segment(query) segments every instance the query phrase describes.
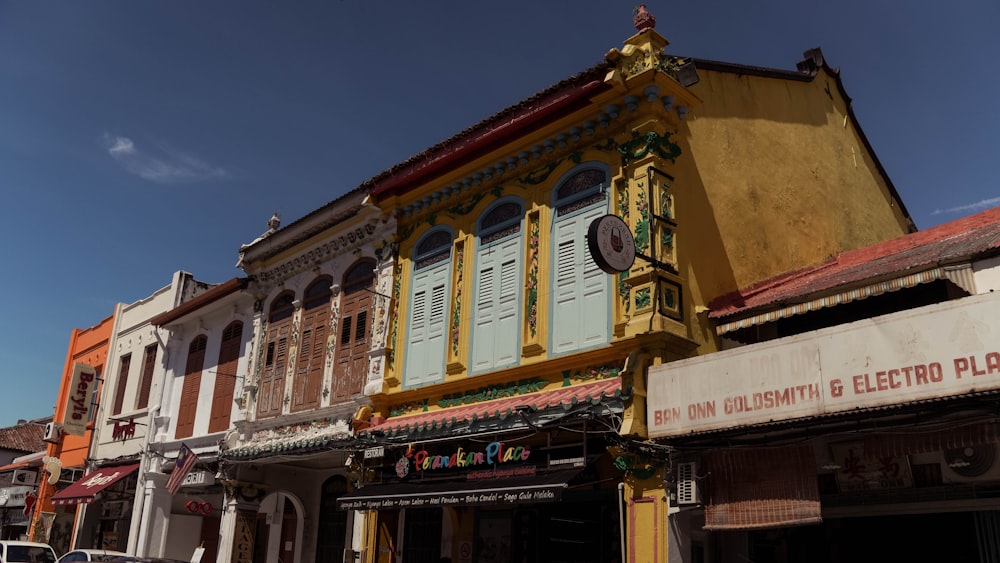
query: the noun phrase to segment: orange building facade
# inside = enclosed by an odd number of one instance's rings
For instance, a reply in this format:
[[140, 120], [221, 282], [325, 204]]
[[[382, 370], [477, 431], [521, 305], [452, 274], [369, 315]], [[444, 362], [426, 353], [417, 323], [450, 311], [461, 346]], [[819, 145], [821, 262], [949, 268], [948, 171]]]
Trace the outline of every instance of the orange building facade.
[[31, 512], [30, 540], [50, 543], [58, 554], [69, 550], [74, 544], [74, 530], [78, 510], [84, 510], [85, 504], [56, 505], [51, 498], [59, 491], [73, 483], [86, 473], [86, 465], [90, 447], [94, 416], [100, 396], [100, 387], [115, 318], [113, 314], [94, 326], [72, 331], [54, 413], [53, 423], [46, 431], [46, 455], [43, 459], [44, 467], [38, 491], [38, 498]]

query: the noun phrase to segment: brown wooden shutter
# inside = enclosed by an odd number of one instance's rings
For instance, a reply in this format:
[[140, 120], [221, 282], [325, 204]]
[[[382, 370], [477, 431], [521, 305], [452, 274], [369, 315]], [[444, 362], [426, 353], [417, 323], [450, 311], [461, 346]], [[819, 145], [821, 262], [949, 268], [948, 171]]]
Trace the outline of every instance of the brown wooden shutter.
[[287, 355], [288, 337], [291, 321], [281, 322], [269, 330], [269, 340], [266, 352], [265, 366], [261, 376], [259, 390], [257, 416], [261, 418], [277, 415], [281, 413], [281, 405], [284, 394], [284, 380]]
[[314, 334], [311, 354], [309, 360], [309, 367], [308, 382], [306, 388], [306, 395], [312, 399], [312, 404], [318, 407], [321, 397], [325, 363], [325, 356], [329, 317], [329, 306], [317, 311], [313, 330]]
[[290, 410], [294, 412], [318, 408], [320, 404], [324, 369], [324, 354], [331, 297], [332, 278], [328, 276], [320, 276], [305, 290], [303, 307], [304, 309], [301, 327], [302, 332], [294, 376], [292, 398]]
[[151, 388], [152, 379], [155, 367], [156, 354], [158, 348], [155, 343], [146, 347], [144, 354], [142, 378], [141, 378], [139, 391], [136, 404], [136, 409], [143, 409], [147, 407]]
[[299, 340], [298, 356], [296, 360], [296, 366], [292, 384], [293, 386], [292, 390], [290, 411], [295, 412], [304, 410], [308, 408], [309, 400], [306, 395], [306, 389], [308, 377], [308, 361], [310, 354], [312, 343], [312, 318], [308, 316], [303, 318], [301, 336]]
[[288, 344], [292, 323], [294, 293], [286, 292], [276, 297], [272, 304], [268, 320], [264, 365], [261, 371], [257, 394], [257, 418], [266, 418], [281, 414], [285, 388], [285, 376], [287, 360]]
[[199, 398], [199, 393], [207, 343], [207, 337], [203, 335], [196, 338], [189, 347], [188, 355], [183, 382], [176, 427], [175, 438], [183, 438], [192, 436]]
[[340, 332], [335, 353], [334, 394], [335, 399], [344, 399], [362, 393], [366, 379], [368, 363], [368, 341], [370, 333], [370, 320], [368, 312], [371, 305], [372, 289], [374, 279], [373, 270], [374, 264], [366, 261], [354, 266], [345, 276], [344, 290], [341, 299], [341, 309]]
[[229, 425], [233, 402], [239, 355], [242, 341], [243, 323], [239, 321], [233, 321], [223, 330], [213, 394], [213, 399], [208, 431], [215, 432], [226, 430]]
[[131, 354], [128, 354], [120, 358], [120, 367], [118, 377], [116, 384], [116, 391], [113, 405], [112, 414], [117, 415], [122, 413], [130, 366]]

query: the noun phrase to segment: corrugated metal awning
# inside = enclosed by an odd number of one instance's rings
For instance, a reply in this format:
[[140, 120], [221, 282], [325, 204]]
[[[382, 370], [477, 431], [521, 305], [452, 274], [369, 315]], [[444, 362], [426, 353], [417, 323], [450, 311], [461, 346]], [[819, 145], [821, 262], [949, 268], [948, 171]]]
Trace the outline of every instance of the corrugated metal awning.
[[720, 324], [716, 330], [720, 336], [730, 332], [833, 306], [844, 304], [893, 291], [908, 288], [942, 279], [947, 279], [971, 294], [976, 294], [971, 263], [958, 266], [939, 267], [857, 287], [826, 295], [809, 301], [789, 305], [733, 321]]

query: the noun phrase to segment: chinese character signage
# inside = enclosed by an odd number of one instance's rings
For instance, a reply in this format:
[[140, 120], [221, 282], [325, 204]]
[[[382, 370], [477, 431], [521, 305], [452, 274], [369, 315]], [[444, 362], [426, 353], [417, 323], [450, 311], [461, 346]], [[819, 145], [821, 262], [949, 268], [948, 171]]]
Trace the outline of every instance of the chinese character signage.
[[891, 489], [913, 487], [912, 478], [907, 456], [880, 455], [876, 456], [865, 455], [863, 444], [859, 441], [841, 444], [832, 444], [831, 448], [838, 485], [842, 492], [865, 490]]

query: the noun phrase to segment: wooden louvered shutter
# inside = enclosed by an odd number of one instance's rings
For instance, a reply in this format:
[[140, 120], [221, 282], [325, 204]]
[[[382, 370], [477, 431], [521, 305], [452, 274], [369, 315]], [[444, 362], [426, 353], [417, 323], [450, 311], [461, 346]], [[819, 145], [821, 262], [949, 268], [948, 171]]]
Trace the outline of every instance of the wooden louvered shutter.
[[552, 344], [552, 353], [559, 354], [605, 343], [609, 340], [609, 307], [608, 276], [597, 267], [586, 248], [586, 233], [590, 222], [604, 213], [603, 206], [596, 206], [582, 213], [556, 221], [554, 228], [554, 261]]
[[473, 338], [472, 365], [473, 372], [514, 364], [518, 358], [519, 310], [520, 249], [521, 237], [512, 237], [480, 250], [478, 257], [477, 297]]
[[175, 438], [183, 438], [191, 436], [193, 432], [199, 398], [201, 379], [205, 356], [205, 351], [207, 344], [207, 337], [199, 336], [191, 344], [189, 348], [177, 418]]
[[445, 300], [449, 261], [420, 272], [414, 279], [414, 295], [411, 313], [411, 329], [409, 333], [409, 343], [406, 353], [406, 368], [404, 375], [407, 386], [437, 381], [443, 378], [445, 360], [447, 304]]
[[294, 372], [290, 412], [296, 412], [320, 407], [325, 361], [325, 350], [330, 309], [332, 277], [322, 275], [307, 288], [304, 297], [304, 310], [301, 325], [301, 334]]
[[306, 397], [310, 400], [305, 404], [314, 408], [319, 406], [322, 395], [327, 342], [327, 336], [329, 325], [329, 316], [328, 305], [316, 311], [313, 323], [313, 335], [308, 367], [307, 382], [305, 389]]
[[367, 376], [370, 312], [372, 291], [374, 262], [363, 261], [352, 267], [345, 275], [340, 310], [341, 317], [335, 350], [334, 397], [340, 399], [347, 398], [362, 393]]
[[[583, 264], [579, 272], [580, 284], [581, 308], [587, 312], [579, 326], [580, 348], [586, 348], [607, 343], [610, 339], [611, 310], [610, 277], [598, 267], [591, 254], [587, 249], [585, 237], [580, 237], [578, 241]], [[580, 216], [581, 232], [586, 233], [591, 222], [605, 213], [604, 205], [589, 210]]]
[[208, 432], [217, 432], [226, 430], [229, 426], [233, 402], [239, 355], [242, 341], [243, 323], [239, 321], [234, 321], [227, 326], [223, 332], [216, 372], [211, 413]]
[[341, 319], [335, 354], [336, 367], [335, 376], [335, 398], [345, 398], [362, 393], [367, 372], [368, 332], [368, 312], [371, 302], [371, 293], [364, 289], [366, 285], [346, 288], [341, 301]]
[[145, 409], [148, 405], [148, 403], [155, 366], [155, 362], [158, 349], [156, 343], [146, 347], [144, 354], [142, 376], [136, 402], [135, 409]]
[[112, 412], [113, 415], [118, 415], [122, 412], [127, 385], [130, 366], [131, 354], [120, 357], [120, 367], [118, 377], [116, 384], [116, 390]]
[[261, 370], [257, 393], [257, 418], [264, 418], [279, 415], [282, 410], [285, 388], [285, 380], [289, 339], [294, 309], [293, 303], [294, 294], [286, 292], [277, 297], [272, 304], [268, 319], [267, 334], [264, 352], [264, 364]]
[[280, 414], [282, 401], [284, 393], [284, 382], [288, 348], [288, 341], [287, 334], [291, 323], [283, 322], [269, 330], [269, 340], [265, 354], [265, 366], [262, 373], [258, 393], [258, 404], [257, 415], [261, 418]]
[[295, 412], [303, 410], [309, 406], [306, 391], [308, 381], [309, 363], [313, 341], [313, 332], [312, 328], [313, 318], [310, 314], [303, 318], [299, 341], [298, 351], [292, 383], [291, 402], [290, 411]]

